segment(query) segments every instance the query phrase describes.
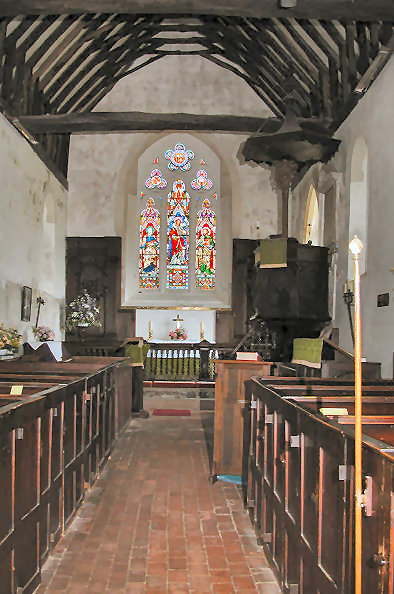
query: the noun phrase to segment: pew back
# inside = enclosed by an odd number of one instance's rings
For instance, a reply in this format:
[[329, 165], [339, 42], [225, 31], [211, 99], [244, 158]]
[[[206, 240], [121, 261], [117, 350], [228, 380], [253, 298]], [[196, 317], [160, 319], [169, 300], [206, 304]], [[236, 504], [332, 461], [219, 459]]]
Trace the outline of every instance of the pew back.
[[[276, 384], [269, 379], [255, 378], [246, 383], [246, 398], [250, 405], [250, 414], [246, 414], [244, 444], [247, 450], [244, 462], [245, 497], [259, 542], [263, 545], [277, 573], [284, 592], [296, 592], [300, 594], [347, 594], [353, 591], [354, 492], [354, 418], [347, 416], [324, 417], [317, 412], [322, 407], [345, 406], [351, 414], [355, 408], [351, 386], [343, 386], [342, 395], [336, 395], [337, 390], [324, 390], [322, 384], [301, 389], [296, 385]], [[366, 390], [369, 417], [365, 417], [363, 440], [363, 464], [364, 484], [367, 488], [368, 504], [363, 519], [363, 594], [373, 593], [393, 594], [393, 571], [389, 562], [392, 552], [394, 534], [393, 517], [394, 510], [393, 485], [394, 476], [393, 421], [394, 409], [393, 405], [394, 387], [381, 391], [379, 385]]]
[[[40, 569], [43, 561], [59, 539], [97, 476], [109, 453], [116, 434], [124, 425], [131, 412], [131, 368], [121, 359], [107, 361], [101, 357], [100, 365], [94, 362], [90, 365], [81, 361], [78, 365], [66, 363], [36, 363], [32, 366], [21, 363], [0, 363], [0, 391], [5, 395], [0, 401], [0, 462], [1, 470], [0, 493], [0, 558], [1, 592], [17, 592], [19, 587], [24, 593], [34, 592], [40, 581]], [[7, 391], [14, 383], [24, 386], [22, 395], [13, 397]], [[53, 377], [49, 382], [43, 378]]]

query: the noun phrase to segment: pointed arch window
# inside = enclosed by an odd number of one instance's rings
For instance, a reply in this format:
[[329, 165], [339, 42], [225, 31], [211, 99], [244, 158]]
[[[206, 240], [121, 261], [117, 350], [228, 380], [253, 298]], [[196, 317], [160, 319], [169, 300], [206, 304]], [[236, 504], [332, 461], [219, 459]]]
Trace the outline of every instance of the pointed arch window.
[[216, 266], [216, 217], [215, 213], [210, 207], [210, 202], [206, 199], [203, 204], [203, 208], [197, 213], [196, 238], [196, 288], [212, 290], [215, 286]]
[[177, 179], [173, 184], [173, 190], [168, 194], [167, 209], [167, 289], [188, 289], [189, 264], [189, 224], [190, 196], [186, 191], [185, 184], [181, 179]]
[[315, 189], [313, 185], [311, 185], [309, 190], [305, 215], [303, 239], [303, 243], [307, 243], [309, 241], [314, 245], [319, 245], [319, 208], [317, 194]]
[[146, 204], [146, 208], [141, 212], [140, 219], [140, 238], [139, 261], [139, 287], [147, 289], [159, 289], [159, 283], [160, 249], [160, 216], [159, 212], [155, 207], [155, 203], [153, 199], [149, 198]]
[[[132, 273], [130, 285], [138, 287], [137, 301], [144, 299], [145, 291], [149, 291], [149, 304], [154, 303], [163, 296], [164, 300], [183, 300], [187, 304], [201, 298], [203, 292], [207, 299], [218, 300], [216, 290], [223, 271], [217, 269], [217, 257], [221, 263], [222, 249], [218, 250], [217, 222], [222, 216], [222, 206], [219, 201], [220, 191], [220, 170], [218, 158], [208, 150], [210, 159], [205, 160], [204, 147], [198, 141], [194, 144], [174, 142], [165, 146], [161, 140], [160, 150], [150, 149], [143, 164], [139, 164], [138, 192], [141, 202], [137, 214], [136, 236], [129, 245], [139, 246], [138, 259], [139, 265], [138, 276]], [[220, 246], [224, 242], [220, 232]]]

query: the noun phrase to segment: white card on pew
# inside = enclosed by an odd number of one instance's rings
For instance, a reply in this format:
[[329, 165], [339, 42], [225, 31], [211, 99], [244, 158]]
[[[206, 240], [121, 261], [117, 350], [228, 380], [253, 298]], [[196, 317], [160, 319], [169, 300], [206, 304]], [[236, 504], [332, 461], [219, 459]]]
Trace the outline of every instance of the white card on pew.
[[13, 385], [12, 387], [11, 385], [10, 395], [21, 395], [23, 391], [23, 385]]
[[323, 407], [319, 409], [320, 413], [325, 416], [347, 416], [348, 412], [347, 408], [337, 408]]

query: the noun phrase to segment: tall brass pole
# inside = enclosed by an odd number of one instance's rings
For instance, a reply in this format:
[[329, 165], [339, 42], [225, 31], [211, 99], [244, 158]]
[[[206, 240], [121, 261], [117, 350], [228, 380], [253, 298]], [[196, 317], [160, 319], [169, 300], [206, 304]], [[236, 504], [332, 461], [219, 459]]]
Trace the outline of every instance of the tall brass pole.
[[349, 245], [349, 248], [352, 254], [354, 263], [354, 324], [355, 346], [355, 594], [362, 594], [362, 376], [361, 353], [361, 324], [360, 301], [360, 281], [359, 258], [363, 245], [356, 235], [355, 235]]

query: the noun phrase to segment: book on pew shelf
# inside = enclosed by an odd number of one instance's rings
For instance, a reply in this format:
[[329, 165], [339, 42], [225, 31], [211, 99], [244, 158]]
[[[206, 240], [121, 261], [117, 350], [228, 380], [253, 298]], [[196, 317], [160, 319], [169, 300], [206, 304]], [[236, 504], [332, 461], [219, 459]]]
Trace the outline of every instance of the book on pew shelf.
[[236, 354], [236, 358], [237, 360], [250, 361], [259, 361], [261, 360], [261, 356], [256, 352], [237, 352]]
[[319, 409], [320, 413], [325, 416], [347, 416], [348, 412], [347, 408], [341, 408], [327, 407], [323, 407]]

